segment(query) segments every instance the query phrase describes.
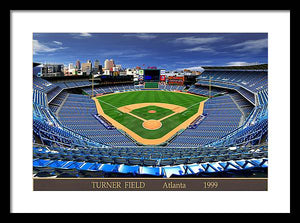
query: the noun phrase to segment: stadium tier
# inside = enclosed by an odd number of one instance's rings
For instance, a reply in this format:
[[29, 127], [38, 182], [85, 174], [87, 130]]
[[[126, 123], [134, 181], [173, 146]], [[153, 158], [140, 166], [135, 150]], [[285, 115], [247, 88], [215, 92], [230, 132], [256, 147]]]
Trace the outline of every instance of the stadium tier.
[[73, 94], [69, 94], [66, 99], [58, 114], [60, 121], [66, 126], [72, 129], [76, 132], [85, 136], [97, 142], [102, 143], [109, 143], [110, 145], [133, 146], [135, 145], [131, 140], [122, 134], [117, 130], [109, 130], [99, 123], [99, 122], [93, 115], [97, 114], [96, 106], [94, 101], [87, 96]]
[[57, 86], [61, 87], [63, 89], [70, 89], [80, 87], [91, 86], [92, 84], [93, 83], [87, 80], [84, 81], [80, 80], [76, 80], [78, 81], [57, 81], [52, 83], [55, 84]]
[[49, 82], [41, 78], [34, 76], [33, 77], [33, 89], [35, 89], [45, 93], [47, 93], [56, 88], [57, 87], [56, 85]]
[[[94, 87], [94, 95], [99, 94], [103, 94], [117, 92], [130, 91], [134, 91], [139, 90], [145, 87], [142, 85], [136, 85], [130, 84], [132, 85], [124, 84], [119, 84], [121, 85], [116, 85], [98, 86]], [[86, 93], [90, 95], [92, 95], [92, 87], [85, 87], [81, 89]]]
[[266, 70], [221, 70], [207, 69], [199, 76], [198, 80], [211, 80], [212, 83], [229, 83], [245, 88], [253, 93], [261, 90], [262, 89], [267, 88], [268, 79], [267, 72]]
[[211, 88], [211, 90], [208, 86], [194, 85], [189, 88], [188, 92], [200, 95], [209, 96], [209, 95], [211, 96], [215, 96], [217, 95], [226, 93], [226, 90], [218, 88]]
[[242, 116], [241, 112], [233, 101], [228, 95], [223, 95], [225, 96], [216, 97], [209, 100], [205, 103], [204, 108], [204, 113], [206, 116], [198, 127], [194, 129], [187, 129], [172, 141], [168, 146], [173, 146], [177, 147], [184, 146], [184, 147], [191, 146], [195, 147], [202, 146], [214, 141], [238, 128], [241, 121]]
[[[121, 85], [117, 85], [99, 86], [95, 86], [94, 89], [94, 95], [99, 94], [103, 94], [117, 92], [134, 91], [141, 90], [145, 89], [144, 85], [136, 85], [130, 84], [132, 85], [126, 84], [119, 84]], [[185, 87], [186, 86], [183, 86], [159, 84], [158, 88], [162, 90], [173, 91], [183, 91]], [[89, 87], [85, 87], [81, 89], [86, 93], [90, 95], [92, 95], [92, 88], [90, 85]]]
[[267, 146], [251, 147], [240, 147], [233, 150], [229, 150], [225, 148], [185, 148], [170, 148], [166, 149], [158, 148], [145, 148], [142, 150], [139, 148], [128, 148], [116, 149], [112, 148], [96, 149], [90, 149], [84, 148], [72, 149], [60, 147], [33, 146], [33, 164], [35, 176], [42, 177], [56, 176], [59, 177], [100, 177], [123, 176], [155, 177], [206, 176], [235, 176], [249, 171], [256, 172], [263, 172], [268, 167], [267, 150]]
[[92, 93], [91, 81], [86, 80], [48, 81], [34, 75], [33, 80], [33, 158], [34, 176], [39, 177], [103, 177], [126, 176], [152, 177], [239, 176], [255, 173], [266, 172], [268, 165], [268, 91], [267, 86], [268, 82], [267, 71], [247, 70], [212, 70], [206, 70], [197, 78], [197, 82], [190, 87], [177, 85], [159, 84], [157, 91], [172, 92], [183, 92], [184, 94], [204, 96], [203, 107], [203, 112], [186, 127], [178, 131], [164, 143], [151, 146], [141, 144], [105, 117], [99, 114], [95, 100], [89, 95], [109, 95], [113, 93], [146, 91], [144, 85], [125, 84], [109, 85], [94, 84]]

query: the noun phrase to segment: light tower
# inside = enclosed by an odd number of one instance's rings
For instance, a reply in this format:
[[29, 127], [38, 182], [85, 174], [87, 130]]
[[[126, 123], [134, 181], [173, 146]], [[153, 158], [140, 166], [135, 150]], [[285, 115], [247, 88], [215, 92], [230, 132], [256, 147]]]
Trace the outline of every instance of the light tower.
[[94, 74], [92, 71], [92, 93], [91, 97], [94, 97]]
[[211, 75], [209, 78], [209, 98], [211, 98]]

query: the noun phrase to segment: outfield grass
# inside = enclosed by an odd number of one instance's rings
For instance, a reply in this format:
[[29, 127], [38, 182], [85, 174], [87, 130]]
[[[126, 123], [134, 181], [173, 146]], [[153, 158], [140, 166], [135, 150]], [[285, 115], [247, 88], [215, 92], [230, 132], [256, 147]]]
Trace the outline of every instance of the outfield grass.
[[[193, 95], [174, 92], [162, 91], [135, 91], [131, 92], [127, 92], [101, 96], [97, 98], [104, 112], [112, 118], [118, 122], [142, 137], [146, 139], [155, 139], [160, 138], [182, 123], [196, 113], [197, 113], [199, 106], [200, 102], [206, 99], [206, 97], [204, 97]], [[176, 114], [162, 121], [162, 128], [155, 130], [150, 130], [144, 129], [142, 125], [143, 121], [134, 117], [129, 114], [124, 113], [116, 109], [119, 107], [137, 103], [165, 103], [179, 105], [187, 108], [187, 110], [181, 113]], [[163, 115], [158, 112], [151, 114], [152, 119], [157, 119]], [[146, 118], [146, 116], [142, 116], [139, 114], [140, 117]]]

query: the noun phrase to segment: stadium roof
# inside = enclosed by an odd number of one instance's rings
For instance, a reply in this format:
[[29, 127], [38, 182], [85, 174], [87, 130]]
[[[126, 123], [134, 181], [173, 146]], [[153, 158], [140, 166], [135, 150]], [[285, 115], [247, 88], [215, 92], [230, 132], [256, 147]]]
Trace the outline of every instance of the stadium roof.
[[33, 67], [35, 67], [39, 65], [41, 65], [41, 63], [33, 62]]
[[233, 70], [267, 70], [268, 68], [268, 64], [261, 64], [257, 65], [241, 66], [209, 66], [201, 67], [206, 70], [215, 69], [213, 70], [217, 69], [221, 69], [226, 70], [224, 69], [230, 70], [228, 69]]

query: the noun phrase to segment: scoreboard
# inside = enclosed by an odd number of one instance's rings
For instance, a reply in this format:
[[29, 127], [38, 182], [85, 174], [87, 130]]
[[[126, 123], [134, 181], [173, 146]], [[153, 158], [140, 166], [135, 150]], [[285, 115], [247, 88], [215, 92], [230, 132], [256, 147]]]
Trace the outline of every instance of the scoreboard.
[[144, 81], [147, 82], [159, 82], [160, 80], [160, 70], [156, 69], [145, 69], [144, 72]]
[[168, 79], [168, 81], [167, 81], [169, 85], [183, 85], [184, 83], [184, 76], [169, 76]]
[[144, 76], [145, 88], [158, 88], [158, 84], [160, 81], [160, 70], [158, 69], [144, 69]]

